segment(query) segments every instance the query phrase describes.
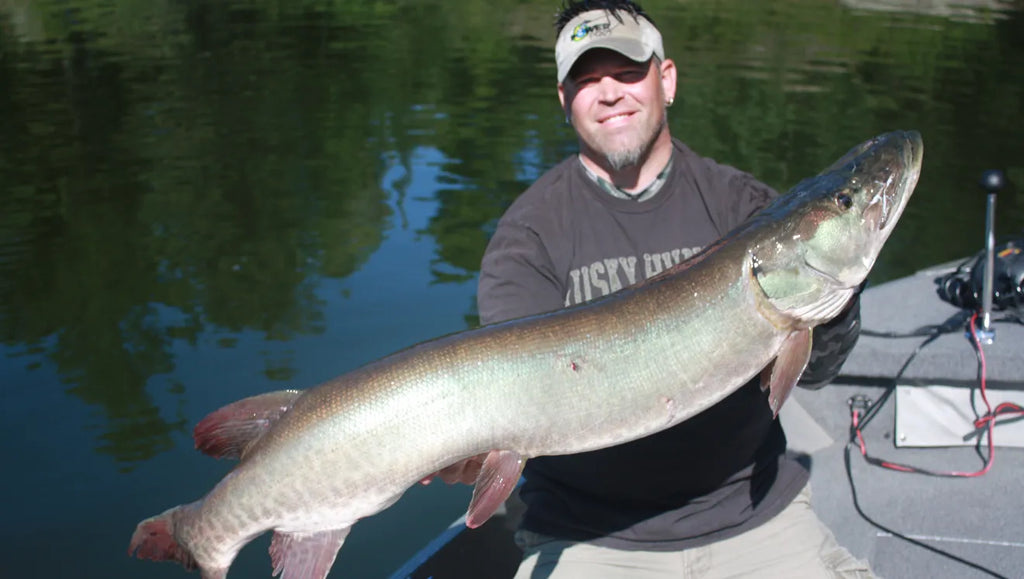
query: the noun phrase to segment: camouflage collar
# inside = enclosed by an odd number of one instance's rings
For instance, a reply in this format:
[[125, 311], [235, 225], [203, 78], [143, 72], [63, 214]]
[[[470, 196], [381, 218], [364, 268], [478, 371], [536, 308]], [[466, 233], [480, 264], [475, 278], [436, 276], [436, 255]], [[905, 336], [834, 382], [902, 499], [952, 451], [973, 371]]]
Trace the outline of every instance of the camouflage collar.
[[668, 162], [662, 171], [661, 170], [652, 183], [640, 191], [634, 192], [628, 192], [618, 187], [599, 176], [588, 168], [580, 157], [580, 164], [587, 175], [604, 190], [615, 198], [632, 200], [640, 202], [649, 200], [657, 194], [667, 180], [670, 171], [672, 166], [672, 160], [671, 156]]

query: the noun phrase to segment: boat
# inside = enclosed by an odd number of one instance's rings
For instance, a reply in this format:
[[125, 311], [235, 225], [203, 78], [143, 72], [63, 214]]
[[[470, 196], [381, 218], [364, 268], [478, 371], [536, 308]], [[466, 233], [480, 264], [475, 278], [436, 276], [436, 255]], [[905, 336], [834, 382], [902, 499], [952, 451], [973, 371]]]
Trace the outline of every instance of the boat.
[[[780, 413], [791, 449], [809, 463], [814, 510], [845, 548], [869, 562], [878, 575], [889, 577], [1020, 577], [1024, 568], [1024, 521], [1017, 514], [1024, 503], [1020, 482], [1024, 469], [1024, 423], [1019, 414], [1004, 414], [988, 431], [988, 423], [974, 424], [986, 411], [984, 399], [994, 408], [1024, 407], [1024, 294], [1013, 309], [989, 310], [988, 323], [972, 309], [960, 307], [943, 298], [943, 284], [962, 274], [970, 259], [926, 268], [904, 277], [866, 288], [862, 294], [862, 333], [837, 380], [818, 391], [796, 389]], [[478, 529], [468, 530], [460, 518], [391, 574], [390, 579], [501, 579], [513, 577], [522, 555], [512, 540], [522, 506], [514, 494], [499, 513]], [[860, 428], [852, 427], [855, 414]]]

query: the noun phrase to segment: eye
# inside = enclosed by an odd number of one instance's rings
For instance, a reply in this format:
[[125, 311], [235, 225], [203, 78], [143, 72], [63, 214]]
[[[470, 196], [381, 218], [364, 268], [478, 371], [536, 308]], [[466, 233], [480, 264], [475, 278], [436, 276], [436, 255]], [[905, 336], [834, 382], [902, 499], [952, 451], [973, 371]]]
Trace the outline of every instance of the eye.
[[838, 207], [844, 210], [850, 209], [853, 205], [853, 199], [848, 193], [844, 192], [838, 192], [835, 197], [835, 201]]
[[616, 80], [625, 84], [633, 84], [641, 81], [645, 79], [647, 75], [647, 69], [629, 69], [620, 72], [615, 75]]
[[593, 76], [581, 76], [572, 80], [578, 88], [583, 88], [597, 81], [597, 78]]

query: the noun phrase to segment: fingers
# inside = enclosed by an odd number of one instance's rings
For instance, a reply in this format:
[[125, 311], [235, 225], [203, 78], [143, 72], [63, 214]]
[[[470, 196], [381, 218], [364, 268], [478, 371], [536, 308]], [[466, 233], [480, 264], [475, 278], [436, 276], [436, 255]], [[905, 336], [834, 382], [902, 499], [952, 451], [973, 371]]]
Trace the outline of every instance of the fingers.
[[448, 484], [454, 484], [460, 482], [464, 484], [474, 484], [482, 467], [485, 455], [478, 455], [456, 463], [439, 471], [439, 476]]
[[467, 484], [474, 484], [478, 477], [483, 465], [486, 454], [482, 454], [459, 461], [425, 477], [420, 480], [420, 484], [427, 485], [436, 477], [440, 477], [445, 483], [450, 484], [460, 483]]

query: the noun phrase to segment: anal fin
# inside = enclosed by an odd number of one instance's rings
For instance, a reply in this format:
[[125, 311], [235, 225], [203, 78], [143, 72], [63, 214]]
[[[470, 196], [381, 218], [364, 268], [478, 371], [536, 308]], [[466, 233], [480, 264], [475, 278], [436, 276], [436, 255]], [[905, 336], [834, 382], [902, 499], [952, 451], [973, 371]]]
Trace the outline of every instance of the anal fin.
[[303, 392], [297, 390], [281, 390], [246, 398], [227, 405], [211, 413], [198, 423], [194, 429], [193, 434], [196, 448], [205, 454], [217, 458], [237, 459], [242, 457], [246, 449], [262, 436], [288, 409]]
[[280, 574], [282, 579], [325, 579], [345, 539], [350, 531], [350, 527], [312, 533], [293, 533], [275, 532], [269, 550], [274, 568], [272, 576]]
[[515, 451], [505, 450], [493, 450], [487, 454], [475, 485], [473, 495], [467, 512], [466, 523], [467, 527], [474, 528], [478, 527], [488, 520], [499, 507], [510, 495], [517, 485], [526, 460]]

